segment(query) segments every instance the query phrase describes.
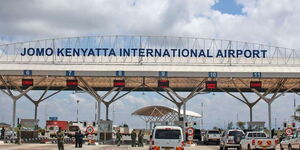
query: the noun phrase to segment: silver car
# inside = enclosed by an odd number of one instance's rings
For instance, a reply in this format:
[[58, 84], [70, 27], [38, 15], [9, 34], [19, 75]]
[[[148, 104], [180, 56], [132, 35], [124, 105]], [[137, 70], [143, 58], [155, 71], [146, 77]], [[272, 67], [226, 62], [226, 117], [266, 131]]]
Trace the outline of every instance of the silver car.
[[283, 150], [300, 150], [300, 131], [296, 131], [293, 135], [294, 136], [288, 136], [281, 141], [280, 144], [280, 149]]

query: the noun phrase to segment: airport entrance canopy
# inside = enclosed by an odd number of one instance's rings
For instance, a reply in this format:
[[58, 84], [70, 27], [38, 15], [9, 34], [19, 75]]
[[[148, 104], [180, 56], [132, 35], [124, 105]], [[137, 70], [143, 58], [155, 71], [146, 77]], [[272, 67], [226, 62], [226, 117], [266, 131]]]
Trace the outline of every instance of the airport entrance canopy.
[[[269, 129], [271, 122], [271, 103], [286, 92], [300, 92], [300, 51], [293, 49], [254, 43], [217, 39], [190, 37], [148, 36], [131, 36], [115, 35], [113, 36], [92, 36], [59, 38], [12, 43], [0, 45], [0, 89], [13, 99], [14, 115], [16, 102], [20, 97], [25, 96], [34, 103], [37, 109], [39, 103], [63, 90], [82, 90], [93, 96], [100, 106], [101, 101], [106, 105], [107, 118], [109, 105], [132, 91], [154, 91], [176, 105], [179, 109], [190, 99], [198, 94], [210, 92], [225, 92], [250, 107], [250, 122], [252, 122], [252, 108], [258, 101], [263, 100], [268, 103], [269, 111]], [[26, 93], [31, 90], [43, 90], [44, 92], [36, 102]], [[243, 92], [252, 92], [257, 94], [258, 99], [250, 102]], [[44, 96], [49, 89], [58, 91], [48, 96]], [[181, 96], [177, 92], [191, 92], [187, 97]], [[11, 90], [19, 91], [20, 95], [15, 95]], [[108, 91], [103, 95], [99, 95], [98, 91]], [[105, 100], [115, 91], [111, 100]], [[235, 96], [232, 92], [240, 93], [240, 97]], [[119, 95], [122, 90], [125, 94]], [[99, 120], [100, 111], [98, 110]]]
[[[41, 78], [48, 77], [32, 89], [37, 90], [46, 89], [48, 83], [54, 79], [52, 86], [48, 89], [60, 89], [66, 86], [65, 80], [81, 77], [96, 90], [108, 90], [113, 87], [113, 80], [118, 79], [126, 79], [126, 85], [123, 90], [129, 90], [134, 88], [143, 83], [153, 89], [160, 90], [157, 86], [157, 79], [168, 79], [171, 87], [178, 91], [189, 91], [197, 86], [199, 81], [206, 80], [218, 80], [218, 87], [228, 91], [234, 91], [238, 92], [237, 87], [242, 91], [251, 91], [248, 86], [250, 81], [262, 81], [262, 86], [260, 91], [265, 91], [278, 83], [278, 80], [285, 79], [285, 85], [280, 89], [283, 91], [293, 87], [293, 91], [299, 91], [300, 87], [293, 84], [299, 83], [300, 69], [300, 53], [298, 50], [253, 43], [225, 40], [186, 37], [148, 36], [119, 36], [95, 36], [64, 38], [51, 39], [22, 42], [0, 45], [0, 74], [7, 80], [15, 81], [16, 85], [21, 87], [21, 79], [26, 78], [33, 79], [34, 85]], [[139, 87], [136, 91], [142, 91], [149, 90], [149, 88]], [[1, 81], [0, 88], [6, 88]], [[216, 92], [223, 90], [215, 89]]]
[[[168, 125], [170, 125], [174, 124], [177, 120], [177, 116], [178, 112], [176, 109], [167, 107], [165, 106], [148, 106], [139, 109], [133, 112], [132, 115], [137, 116], [138, 116], [147, 123], [150, 123], [150, 126], [152, 126], [151, 123], [159, 123], [168, 122]], [[203, 117], [198, 113], [192, 111], [186, 110], [186, 122], [191, 122], [198, 118], [199, 118]], [[184, 111], [182, 110], [181, 109], [180, 114], [183, 115]], [[151, 127], [150, 128], [151, 130]]]

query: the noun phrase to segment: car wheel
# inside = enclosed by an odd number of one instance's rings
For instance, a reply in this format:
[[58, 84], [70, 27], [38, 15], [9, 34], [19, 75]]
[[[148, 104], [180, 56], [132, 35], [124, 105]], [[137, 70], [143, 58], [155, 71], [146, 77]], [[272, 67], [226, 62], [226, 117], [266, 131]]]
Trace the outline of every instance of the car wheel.
[[220, 150], [223, 150], [223, 145], [220, 144], [222, 143], [219, 144]]
[[281, 144], [280, 145], [280, 150], [284, 150]]
[[249, 144], [247, 147], [247, 150], [251, 150], [251, 148]]

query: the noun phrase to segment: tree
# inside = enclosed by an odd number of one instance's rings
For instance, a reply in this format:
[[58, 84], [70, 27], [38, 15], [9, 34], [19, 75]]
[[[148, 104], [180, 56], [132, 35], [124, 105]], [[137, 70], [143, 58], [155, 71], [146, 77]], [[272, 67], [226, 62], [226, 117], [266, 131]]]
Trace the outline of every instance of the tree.
[[227, 126], [227, 129], [232, 129], [233, 127], [233, 122], [229, 122]]
[[298, 105], [295, 111], [296, 112], [295, 115], [292, 116], [292, 118], [296, 121], [300, 122], [300, 105]]
[[245, 130], [245, 122], [239, 121], [237, 123], [236, 121], [236, 126], [243, 130], [244, 128]]

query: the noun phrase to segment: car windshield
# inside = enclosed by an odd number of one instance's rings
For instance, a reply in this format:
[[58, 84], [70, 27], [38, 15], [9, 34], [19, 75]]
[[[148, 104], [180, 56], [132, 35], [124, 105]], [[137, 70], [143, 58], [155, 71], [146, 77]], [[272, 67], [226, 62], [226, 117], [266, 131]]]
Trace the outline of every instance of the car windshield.
[[208, 134], [220, 134], [219, 131], [208, 131]]
[[267, 136], [263, 133], [250, 133], [249, 132], [248, 137], [265, 137]]
[[181, 137], [181, 135], [180, 130], [171, 130], [161, 129], [157, 129], [155, 133], [155, 139], [180, 139]]
[[229, 134], [227, 135], [232, 136], [238, 136], [236, 135], [240, 136], [243, 136], [243, 132], [239, 131], [229, 131]]

